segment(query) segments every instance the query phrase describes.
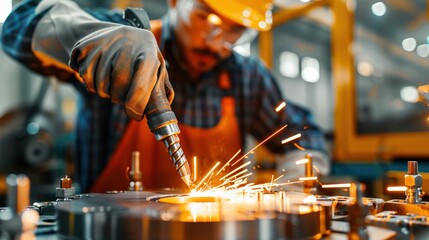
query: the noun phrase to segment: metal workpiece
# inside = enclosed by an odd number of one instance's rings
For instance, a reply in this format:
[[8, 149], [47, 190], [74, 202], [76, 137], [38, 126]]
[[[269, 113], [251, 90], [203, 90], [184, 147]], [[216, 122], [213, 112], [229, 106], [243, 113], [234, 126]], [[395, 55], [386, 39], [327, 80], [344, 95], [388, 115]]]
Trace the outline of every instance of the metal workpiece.
[[119, 239], [129, 235], [134, 239], [278, 239], [319, 239], [326, 234], [326, 227], [331, 225], [326, 223], [325, 208], [315, 202], [309, 203], [303, 203], [309, 199], [314, 200], [314, 196], [302, 193], [289, 192], [264, 194], [246, 193], [223, 194], [218, 196], [214, 194], [185, 194], [178, 192], [161, 190], [150, 192], [121, 192], [109, 194], [91, 194], [66, 202], [57, 202], [58, 233], [64, 238], [88, 239], [92, 238], [103, 239]]
[[9, 174], [6, 179], [7, 189], [7, 206], [15, 213], [20, 213], [30, 205], [30, 180], [26, 175], [22, 174]]
[[60, 183], [59, 186], [61, 187], [56, 188], [56, 195], [57, 201], [65, 201], [75, 196], [76, 192], [74, 187], [72, 187], [72, 179], [70, 178], [66, 175], [65, 177], [60, 179]]
[[131, 167], [128, 173], [128, 177], [130, 181], [129, 186], [129, 190], [132, 191], [141, 191], [143, 190], [142, 177], [142, 173], [140, 169], [140, 154], [138, 151], [134, 151], [133, 153], [132, 151], [131, 163]]
[[392, 230], [396, 233], [395, 239], [401, 240], [416, 239], [429, 239], [429, 225], [428, 216], [424, 216], [416, 214], [410, 213], [403, 215], [399, 214], [394, 211], [385, 211], [379, 213], [375, 215], [371, 215], [367, 216], [366, 220], [368, 225], [370, 225]]
[[421, 175], [419, 174], [418, 169], [418, 162], [416, 161], [408, 161], [408, 174], [405, 174], [404, 178], [404, 182], [406, 187], [405, 193], [406, 199], [405, 199], [407, 203], [413, 203], [411, 204], [421, 203], [422, 201], [422, 197], [421, 199], [423, 193], [422, 188], [423, 180]]
[[368, 214], [368, 209], [365, 205], [362, 200], [363, 194], [361, 189], [361, 185], [357, 183], [351, 183], [349, 188], [349, 192], [350, 196], [353, 200], [352, 204], [349, 207], [348, 217], [348, 221], [350, 225], [350, 230], [348, 236], [350, 240], [362, 240], [369, 239], [368, 233], [366, 229], [365, 218]]
[[305, 158], [307, 161], [305, 164], [305, 177], [303, 181], [303, 185], [304, 191], [305, 193], [314, 194], [317, 192], [316, 185], [317, 178], [318, 177], [314, 176], [313, 167], [313, 158], [311, 154], [307, 154], [306, 153]]

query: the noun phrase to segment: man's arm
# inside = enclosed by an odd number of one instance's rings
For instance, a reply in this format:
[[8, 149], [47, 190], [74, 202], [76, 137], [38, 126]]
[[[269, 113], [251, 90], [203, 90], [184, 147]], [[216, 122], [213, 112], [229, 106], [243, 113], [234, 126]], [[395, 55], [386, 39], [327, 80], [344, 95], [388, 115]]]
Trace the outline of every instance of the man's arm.
[[[3, 36], [6, 52], [16, 59], [37, 72], [48, 75], [52, 74], [57, 76], [61, 79], [67, 79], [59, 75], [74, 75], [86, 88], [90, 92], [96, 94], [100, 97], [109, 99], [113, 102], [122, 104], [127, 115], [132, 119], [141, 120], [151, 93], [155, 86], [162, 86], [155, 91], [165, 91], [171, 102], [174, 94], [166, 72], [165, 63], [154, 36], [150, 31], [112, 22], [102, 21], [82, 10], [75, 2], [68, 0], [46, 0], [40, 1], [30, 0], [17, 7], [5, 23], [5, 30]], [[104, 17], [105, 13], [100, 12], [94, 15]]]
[[[56, 76], [61, 80], [69, 79], [73, 75], [66, 71], [64, 71], [55, 66], [48, 67], [43, 65], [42, 61], [35, 56], [32, 50], [32, 45], [33, 35], [37, 25], [47, 12], [49, 8], [36, 12], [36, 10], [41, 0], [26, 0], [28, 1], [23, 1], [17, 5], [8, 17], [3, 26], [2, 36], [1, 40], [3, 49], [6, 53], [14, 59], [35, 72], [44, 75], [52, 75]], [[120, 23], [121, 24], [127, 24], [127, 22], [122, 19], [122, 12], [104, 9], [85, 9], [89, 14], [98, 19], [103, 21]]]

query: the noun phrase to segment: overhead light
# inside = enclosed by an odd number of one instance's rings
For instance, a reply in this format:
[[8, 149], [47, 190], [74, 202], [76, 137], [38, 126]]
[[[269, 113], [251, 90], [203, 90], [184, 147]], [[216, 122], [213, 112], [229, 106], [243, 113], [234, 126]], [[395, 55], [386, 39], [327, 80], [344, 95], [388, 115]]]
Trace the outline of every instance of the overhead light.
[[320, 72], [319, 61], [315, 58], [308, 57], [304, 57], [302, 60], [302, 66], [301, 75], [304, 81], [314, 83], [320, 80]]
[[279, 70], [282, 75], [286, 77], [292, 78], [296, 78], [299, 74], [299, 59], [298, 55], [292, 52], [286, 51], [285, 51], [280, 54], [279, 61]]
[[419, 96], [417, 88], [414, 86], [405, 86], [407, 87], [403, 87], [400, 91], [400, 96], [403, 101], [411, 103], [414, 103], [418, 101]]
[[402, 46], [404, 50], [410, 52], [414, 50], [416, 48], [417, 44], [416, 39], [415, 39], [411, 37], [412, 38], [407, 38], [402, 41]]
[[1, 0], [0, 3], [0, 23], [3, 23], [12, 10], [12, 0]]
[[383, 16], [386, 12], [386, 5], [382, 2], [376, 2], [378, 3], [374, 3], [371, 8], [374, 15], [379, 16]]
[[360, 75], [365, 77], [369, 77], [373, 74], [374, 70], [373, 66], [369, 63], [365, 61], [363, 61], [358, 63], [357, 70]]
[[417, 55], [421, 57], [428, 57], [429, 55], [429, 45], [427, 44], [421, 44], [423, 45], [419, 45], [416, 49]]

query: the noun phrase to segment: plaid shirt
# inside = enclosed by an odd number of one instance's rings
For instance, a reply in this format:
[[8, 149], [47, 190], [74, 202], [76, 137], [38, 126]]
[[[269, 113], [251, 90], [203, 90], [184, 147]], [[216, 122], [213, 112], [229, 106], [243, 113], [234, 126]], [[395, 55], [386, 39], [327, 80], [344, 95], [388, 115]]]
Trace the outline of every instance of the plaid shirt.
[[[290, 150], [297, 150], [293, 144], [281, 144], [281, 140], [300, 132], [303, 136], [295, 142], [301, 146], [308, 149], [325, 151], [324, 136], [316, 124], [310, 112], [287, 101], [287, 106], [277, 113], [274, 109], [284, 100], [273, 76], [261, 62], [254, 58], [241, 56], [235, 53], [210, 72], [203, 74], [197, 82], [188, 81], [188, 74], [181, 69], [172, 56], [172, 51], [175, 51], [175, 40], [167, 21], [164, 22], [160, 47], [169, 66], [168, 70], [170, 79], [175, 91], [175, 98], [171, 107], [181, 123], [202, 128], [209, 128], [217, 124], [221, 116], [221, 97], [230, 96], [234, 97], [236, 105], [236, 114], [241, 132], [241, 138], [243, 143], [248, 134], [258, 140], [262, 140], [287, 123], [288, 128], [264, 144], [272, 153], [284, 153]], [[35, 9], [40, 0], [27, 0], [18, 5], [4, 23], [2, 40], [4, 51], [15, 59], [34, 71], [44, 75], [55, 75], [60, 79], [74, 84], [82, 96], [79, 100], [79, 110], [76, 128], [77, 170], [78, 178], [82, 191], [86, 191], [96, 179], [109, 159], [124, 132], [129, 121], [124, 112], [122, 106], [100, 98], [86, 91], [84, 86], [72, 76], [58, 69], [45, 68], [32, 52], [31, 47], [32, 35], [37, 24], [45, 12], [35, 15]], [[86, 11], [100, 20], [126, 24], [122, 19], [122, 12], [98, 9]], [[226, 90], [218, 88], [218, 74], [223, 71], [228, 71], [231, 82], [231, 89]]]

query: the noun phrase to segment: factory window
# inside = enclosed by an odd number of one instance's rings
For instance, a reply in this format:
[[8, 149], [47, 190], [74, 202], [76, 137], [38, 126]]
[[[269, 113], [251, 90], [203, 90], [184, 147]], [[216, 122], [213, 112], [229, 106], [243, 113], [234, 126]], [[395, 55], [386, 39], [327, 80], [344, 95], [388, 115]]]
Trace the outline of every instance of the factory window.
[[285, 51], [280, 54], [280, 58], [279, 60], [280, 64], [280, 68], [279, 70], [282, 75], [286, 77], [292, 78], [296, 78], [298, 76], [299, 72], [299, 60], [298, 55], [292, 52], [286, 51]]
[[308, 57], [304, 57], [302, 60], [302, 66], [301, 75], [304, 81], [315, 83], [315, 82], [319, 81], [320, 77], [320, 72], [319, 61], [315, 58]]
[[0, 3], [0, 23], [3, 23], [7, 17], [10, 13], [12, 9], [12, 0], [1, 0]]

